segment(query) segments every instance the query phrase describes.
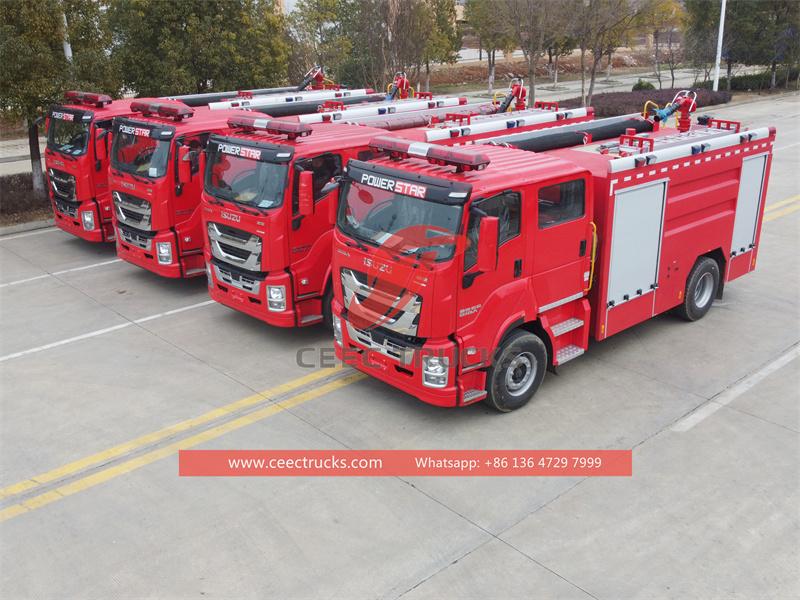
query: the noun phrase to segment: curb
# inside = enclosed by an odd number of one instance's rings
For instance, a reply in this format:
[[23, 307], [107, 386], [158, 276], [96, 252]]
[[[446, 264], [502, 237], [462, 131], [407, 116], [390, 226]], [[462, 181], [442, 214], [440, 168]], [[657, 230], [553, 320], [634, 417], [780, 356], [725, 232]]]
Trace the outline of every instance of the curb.
[[5, 226], [0, 227], [0, 236], [3, 236], [18, 233], [42, 229], [54, 226], [54, 219], [46, 219]]

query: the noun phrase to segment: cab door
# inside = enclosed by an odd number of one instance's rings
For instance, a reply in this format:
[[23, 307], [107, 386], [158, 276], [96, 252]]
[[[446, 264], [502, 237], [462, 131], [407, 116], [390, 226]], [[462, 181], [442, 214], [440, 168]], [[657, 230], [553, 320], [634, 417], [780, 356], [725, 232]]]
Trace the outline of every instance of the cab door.
[[590, 179], [585, 175], [542, 182], [531, 189], [536, 210], [536, 220], [531, 226], [531, 238], [533, 245], [533, 276], [534, 292], [540, 313], [584, 296], [589, 285], [592, 245]]
[[[291, 267], [295, 277], [295, 292], [298, 299], [318, 295], [323, 292], [324, 280], [331, 257], [331, 226], [328, 219], [327, 203], [337, 192], [333, 191], [323, 196], [321, 190], [334, 177], [342, 174], [342, 156], [337, 153], [326, 152], [312, 157], [300, 158], [295, 161], [292, 176], [292, 202], [289, 233], [289, 246]], [[312, 182], [315, 210], [313, 215], [304, 216], [299, 214], [299, 173], [310, 170], [313, 174]]]

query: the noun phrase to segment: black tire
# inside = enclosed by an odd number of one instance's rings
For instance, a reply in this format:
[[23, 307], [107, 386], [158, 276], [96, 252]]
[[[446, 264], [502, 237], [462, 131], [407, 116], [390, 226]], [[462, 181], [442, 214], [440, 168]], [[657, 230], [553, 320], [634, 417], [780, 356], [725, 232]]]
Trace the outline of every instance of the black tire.
[[710, 309], [717, 294], [720, 281], [720, 270], [718, 264], [714, 259], [707, 257], [700, 257], [696, 262], [687, 279], [683, 303], [677, 307], [675, 312], [683, 319], [689, 321], [696, 321], [703, 317]]
[[332, 305], [333, 295], [332, 286], [329, 282], [322, 299], [322, 306], [323, 324], [329, 331], [333, 332], [333, 324]]
[[[538, 336], [523, 330], [518, 330], [511, 333], [503, 342], [496, 352], [494, 361], [487, 374], [487, 396], [485, 402], [500, 412], [510, 412], [527, 404], [537, 391], [544, 377], [547, 366], [547, 350], [545, 344]], [[518, 385], [517, 390], [513, 389], [513, 385]]]

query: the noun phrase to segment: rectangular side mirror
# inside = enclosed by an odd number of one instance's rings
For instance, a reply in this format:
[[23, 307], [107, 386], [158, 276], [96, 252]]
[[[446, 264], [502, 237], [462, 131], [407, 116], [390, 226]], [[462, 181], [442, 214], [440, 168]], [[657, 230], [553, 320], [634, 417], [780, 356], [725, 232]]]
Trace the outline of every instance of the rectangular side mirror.
[[192, 175], [191, 153], [188, 146], [179, 146], [178, 151], [178, 179], [181, 184], [187, 184], [191, 181]]
[[481, 218], [479, 226], [478, 251], [477, 260], [477, 269], [482, 272], [488, 272], [496, 270], [499, 233], [499, 219], [496, 217], [485, 216]]
[[299, 210], [299, 214], [305, 216], [310, 216], [314, 214], [313, 180], [313, 173], [310, 171], [302, 171], [299, 175], [299, 188], [298, 192]]

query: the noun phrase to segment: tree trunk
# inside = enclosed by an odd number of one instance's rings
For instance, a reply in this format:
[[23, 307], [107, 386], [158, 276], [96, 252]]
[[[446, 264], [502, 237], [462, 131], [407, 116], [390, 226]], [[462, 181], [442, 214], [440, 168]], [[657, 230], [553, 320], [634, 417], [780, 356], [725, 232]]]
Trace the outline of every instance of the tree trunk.
[[479, 40], [479, 62], [482, 62], [482, 53], [483, 55], [482, 48], [482, 42], [483, 41]]
[[731, 91], [731, 87], [732, 71], [733, 62], [729, 59], [727, 62], [727, 76], [726, 89], [727, 91]]
[[596, 72], [600, 62], [602, 59], [602, 54], [600, 58], [593, 58], [590, 74], [590, 80], [589, 87], [584, 106], [590, 105], [592, 99], [596, 78]]
[[770, 90], [774, 90], [776, 87], [777, 64], [774, 60], [771, 64], [771, 75]]
[[659, 39], [659, 31], [655, 30], [654, 33], [654, 41], [655, 63], [655, 75], [658, 81], [659, 89], [662, 89], [662, 84], [660, 66]]
[[495, 69], [496, 54], [496, 50], [487, 51], [487, 59], [489, 67], [488, 86], [488, 93], [493, 95], [494, 91]]
[[560, 55], [556, 54], [554, 62], [553, 79], [553, 85], [554, 89], [556, 88], [558, 81], [558, 64], [559, 56]]
[[531, 107], [535, 99], [535, 89], [536, 73], [537, 59], [532, 55], [528, 65], [528, 72], [529, 100]]
[[425, 91], [428, 92], [430, 91], [430, 65], [429, 61], [426, 61], [425, 66], [426, 70], [425, 77]]
[[32, 178], [33, 190], [35, 195], [41, 197], [45, 196], [45, 186], [38, 135], [38, 125], [36, 120], [28, 120], [28, 137], [32, 171]]
[[586, 51], [585, 48], [580, 48], [580, 57], [581, 79], [581, 96], [582, 106], [586, 106], [587, 102], [586, 103], [585, 68], [585, 55]]
[[606, 80], [610, 82], [612, 68], [613, 52], [609, 52], [608, 57], [607, 67], [606, 74]]

